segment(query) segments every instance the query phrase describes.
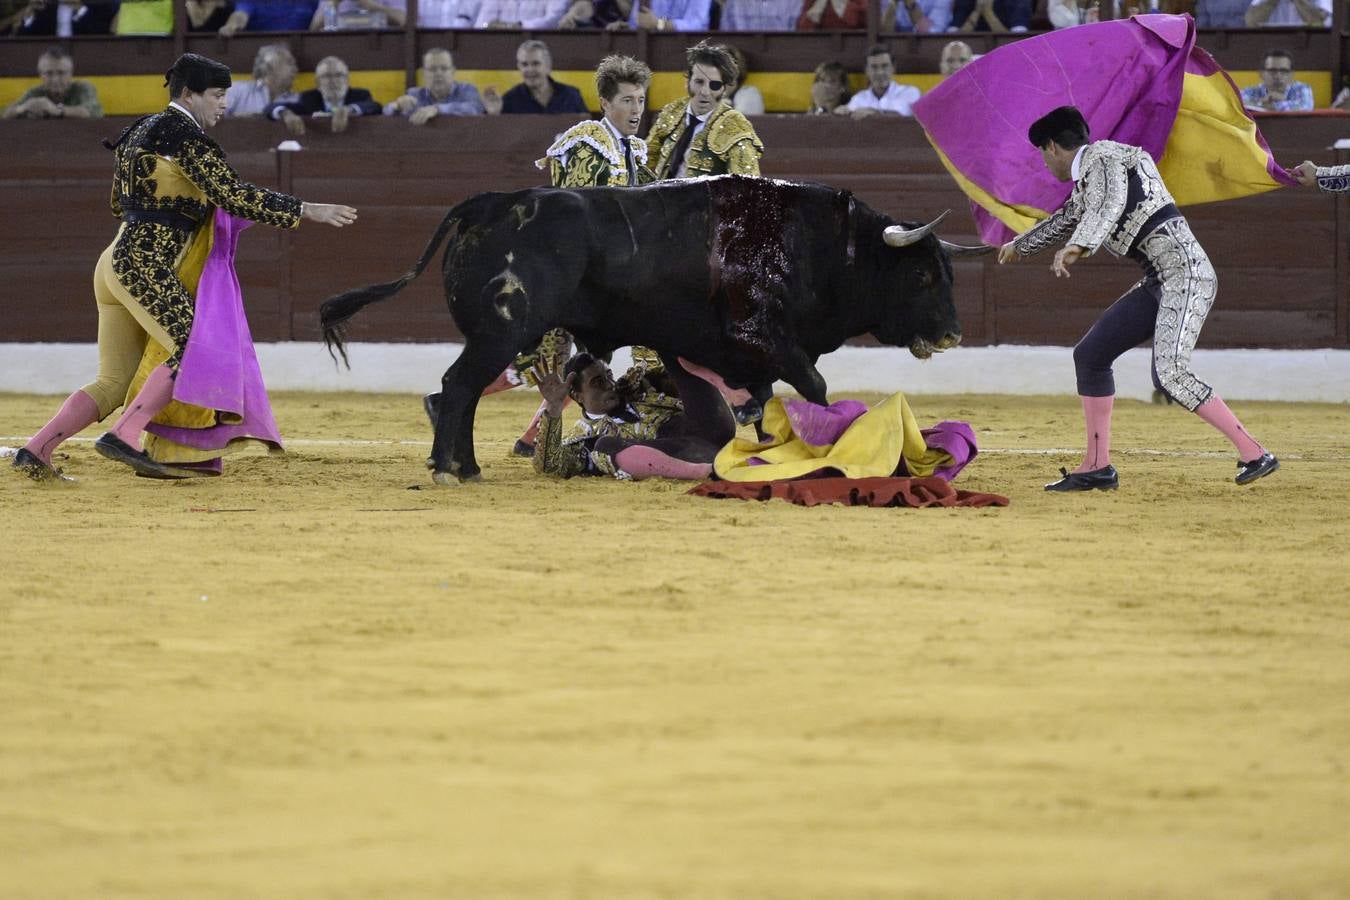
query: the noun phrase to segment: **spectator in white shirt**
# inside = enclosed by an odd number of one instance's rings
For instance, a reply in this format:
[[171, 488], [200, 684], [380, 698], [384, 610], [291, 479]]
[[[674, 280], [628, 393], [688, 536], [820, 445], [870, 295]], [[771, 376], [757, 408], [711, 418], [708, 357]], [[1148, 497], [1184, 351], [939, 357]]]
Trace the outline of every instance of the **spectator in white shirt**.
[[1245, 22], [1249, 28], [1268, 27], [1293, 27], [1326, 28], [1331, 25], [1332, 15], [1332, 0], [1254, 0], [1246, 13]]
[[912, 104], [919, 99], [921, 92], [916, 86], [894, 82], [895, 67], [890, 51], [883, 45], [874, 45], [867, 53], [865, 70], [869, 82], [868, 87], [854, 95], [846, 106], [836, 109], [836, 113], [850, 115], [857, 119], [877, 114], [912, 116]]
[[293, 101], [299, 97], [293, 90], [293, 85], [298, 69], [294, 56], [285, 44], [269, 44], [260, 47], [255, 55], [252, 71], [253, 81], [235, 81], [227, 91], [225, 117], [236, 117], [262, 115], [274, 102]]
[[437, 29], [472, 29], [475, 25], [483, 0], [418, 0], [418, 27]]

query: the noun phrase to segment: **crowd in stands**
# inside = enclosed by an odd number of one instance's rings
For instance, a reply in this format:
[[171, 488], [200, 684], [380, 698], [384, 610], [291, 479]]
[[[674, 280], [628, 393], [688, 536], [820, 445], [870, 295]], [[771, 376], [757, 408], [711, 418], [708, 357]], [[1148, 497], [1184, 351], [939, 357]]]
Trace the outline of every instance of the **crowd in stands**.
[[[642, 29], [654, 31], [775, 31], [861, 29], [867, 26], [868, 0], [418, 0], [418, 27], [438, 29]], [[403, 28], [407, 18], [407, 0], [185, 0], [188, 30], [230, 35], [241, 32]], [[1020, 32], [1041, 28], [1064, 28], [1098, 20], [1100, 0], [881, 0], [881, 32]], [[175, 0], [0, 0], [0, 35], [65, 36], [88, 34], [167, 34], [173, 31]], [[1152, 12], [1191, 13], [1200, 28], [1222, 29], [1272, 27], [1329, 28], [1334, 0], [1107, 0], [1118, 3], [1117, 16]]]

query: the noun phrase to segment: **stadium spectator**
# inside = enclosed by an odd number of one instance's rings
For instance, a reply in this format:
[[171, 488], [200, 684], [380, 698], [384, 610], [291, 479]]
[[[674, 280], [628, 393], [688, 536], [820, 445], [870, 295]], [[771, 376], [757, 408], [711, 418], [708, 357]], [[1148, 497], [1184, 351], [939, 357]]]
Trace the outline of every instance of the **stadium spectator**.
[[955, 0], [952, 19], [958, 30], [964, 32], [993, 32], [997, 33], [1012, 32], [1018, 33], [1027, 31], [1032, 17], [1033, 7], [1031, 0]]
[[529, 30], [556, 29], [563, 16], [568, 13], [571, 5], [570, 0], [483, 0], [475, 24], [477, 28], [500, 28]]
[[718, 28], [723, 31], [794, 31], [801, 9], [801, 0], [720, 0], [721, 13]]
[[406, 0], [321, 0], [309, 24], [310, 29], [327, 31], [361, 29], [380, 29], [389, 27], [402, 28], [406, 21]]
[[[385, 115], [405, 115], [412, 125], [419, 126], [440, 115], [468, 116], [485, 114], [487, 109], [476, 87], [470, 83], [454, 81], [455, 69], [451, 52], [443, 48], [432, 48], [423, 55], [423, 74], [424, 86], [415, 87], [384, 107]], [[499, 110], [502, 101], [494, 95]]]
[[804, 0], [796, 26], [797, 30], [860, 30], [867, 27], [867, 0]]
[[911, 105], [922, 95], [918, 87], [894, 81], [895, 68], [893, 58], [889, 50], [884, 45], [876, 45], [868, 50], [865, 69], [869, 84], [867, 88], [855, 94], [846, 106], [836, 109], [836, 113], [851, 115], [855, 118], [862, 118], [876, 114], [912, 115]]
[[940, 72], [944, 77], [948, 77], [971, 63], [974, 57], [971, 47], [963, 41], [951, 41], [944, 46], [940, 56]]
[[1048, 0], [1046, 10], [1048, 19], [1053, 28], [1061, 29], [1100, 21], [1100, 7], [1097, 0]]
[[[625, 20], [614, 22], [606, 27], [610, 30], [632, 29], [654, 31], [709, 31], [712, 0], [638, 0], [633, 2]], [[620, 10], [627, 0], [619, 0]]]
[[283, 121], [291, 135], [299, 136], [305, 133], [304, 119], [328, 119], [332, 133], [340, 133], [346, 130], [352, 117], [381, 114], [382, 108], [366, 89], [350, 87], [349, 70], [345, 62], [335, 56], [327, 56], [318, 63], [315, 73], [317, 88], [302, 92], [295, 100], [274, 100], [265, 113], [266, 117]]
[[253, 81], [234, 82], [227, 92], [226, 117], [263, 115], [274, 102], [295, 101], [299, 96], [291, 89], [298, 69], [294, 56], [285, 44], [269, 44], [258, 48], [252, 67]]
[[55, 46], [45, 51], [39, 58], [37, 68], [42, 83], [31, 88], [3, 111], [3, 118], [101, 118], [103, 113], [96, 89], [90, 83], [73, 79], [74, 61], [64, 48]]
[[811, 103], [808, 112], [812, 114], [830, 114], [844, 108], [849, 96], [848, 74], [843, 64], [837, 61], [828, 61], [818, 65], [814, 72], [814, 79], [811, 90]]
[[558, 82], [551, 78], [552, 65], [551, 52], [547, 44], [540, 40], [526, 40], [519, 45], [516, 56], [517, 67], [523, 81], [506, 92], [501, 99], [501, 112], [508, 114], [533, 114], [588, 113], [579, 89]]
[[174, 13], [173, 0], [121, 0], [118, 11], [114, 17], [110, 29], [113, 34], [122, 35], [165, 35], [173, 32]]
[[473, 29], [483, 0], [418, 0], [418, 28]]
[[953, 0], [897, 0], [884, 8], [882, 15], [882, 31], [888, 31], [922, 33], [941, 33], [949, 30], [952, 18]]
[[1245, 16], [1251, 4], [1250, 0], [1198, 0], [1195, 7], [1195, 18], [1197, 27], [1209, 29], [1234, 29], [1246, 27]]
[[1314, 106], [1312, 90], [1308, 84], [1295, 80], [1292, 55], [1286, 50], [1272, 50], [1265, 55], [1260, 73], [1261, 83], [1242, 90], [1241, 94], [1244, 105], [1249, 109], [1286, 112], [1312, 110]]
[[758, 88], [745, 84], [748, 77], [748, 63], [744, 54], [739, 48], [732, 45], [723, 45], [734, 61], [737, 69], [736, 79], [728, 85], [726, 99], [731, 102], [734, 109], [744, 115], [762, 115], [766, 111], [763, 97]]
[[1245, 24], [1249, 27], [1296, 27], [1325, 28], [1330, 27], [1332, 16], [1332, 0], [1253, 0], [1245, 15]]
[[318, 0], [237, 0], [234, 11], [219, 31], [220, 35], [229, 36], [241, 31], [261, 32], [276, 31], [305, 31], [309, 29], [318, 5]]
[[110, 33], [112, 21], [118, 10], [118, 2], [83, 3], [78, 0], [31, 0], [21, 11], [13, 32], [15, 36], [42, 36], [69, 37], [79, 35], [101, 35]]
[[578, 29], [605, 29], [616, 23], [621, 23], [626, 20], [631, 10], [631, 0], [575, 0], [565, 15], [560, 19], [558, 27], [565, 30]]

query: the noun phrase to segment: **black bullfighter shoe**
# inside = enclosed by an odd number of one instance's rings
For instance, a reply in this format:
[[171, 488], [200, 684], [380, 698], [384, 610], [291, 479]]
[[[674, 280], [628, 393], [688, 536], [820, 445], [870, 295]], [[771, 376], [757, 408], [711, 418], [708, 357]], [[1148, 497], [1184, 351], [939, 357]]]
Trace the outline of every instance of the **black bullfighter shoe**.
[[1119, 483], [1118, 473], [1111, 464], [1102, 468], [1082, 473], [1070, 473], [1064, 468], [1060, 469], [1063, 478], [1045, 485], [1044, 490], [1054, 492], [1076, 492], [1096, 490], [1116, 490]]
[[41, 482], [64, 481], [74, 481], [74, 479], [62, 474], [60, 470], [45, 462], [25, 448], [20, 448], [14, 457], [11, 465], [15, 471], [35, 481]]
[[188, 476], [150, 458], [146, 452], [136, 450], [111, 432], [107, 432], [94, 443], [95, 451], [106, 458], [128, 465], [139, 474], [152, 478], [167, 479], [180, 479]]
[[1278, 460], [1273, 454], [1266, 452], [1256, 459], [1246, 462], [1239, 461], [1237, 465], [1238, 470], [1235, 479], [1236, 484], [1245, 485], [1272, 473], [1279, 469], [1280, 465]]

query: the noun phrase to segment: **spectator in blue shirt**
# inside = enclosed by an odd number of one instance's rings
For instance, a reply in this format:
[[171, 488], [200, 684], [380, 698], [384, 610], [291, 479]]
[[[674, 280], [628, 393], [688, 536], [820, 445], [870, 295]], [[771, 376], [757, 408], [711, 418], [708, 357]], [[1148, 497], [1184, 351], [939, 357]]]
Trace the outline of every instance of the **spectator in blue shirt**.
[[1197, 0], [1195, 11], [1196, 27], [1210, 29], [1237, 29], [1246, 27], [1245, 16], [1252, 0]]
[[[424, 86], [413, 88], [384, 107], [385, 115], [405, 115], [414, 126], [424, 125], [437, 115], [467, 116], [484, 115], [487, 111], [475, 85], [454, 80], [455, 68], [451, 52], [443, 48], [432, 48], [423, 55], [423, 70]], [[497, 98], [498, 107], [502, 102]]]
[[654, 31], [709, 31], [712, 0], [633, 0], [627, 20], [611, 23], [607, 30], [622, 30], [626, 28]]
[[518, 48], [516, 56], [517, 66], [523, 81], [503, 94], [501, 112], [507, 114], [533, 114], [588, 113], [579, 89], [551, 79], [552, 59], [548, 45], [540, 40], [525, 40]]
[[253, 32], [274, 31], [308, 31], [316, 11], [319, 0], [237, 0], [235, 10], [218, 33], [228, 36], [244, 30]]
[[951, 22], [961, 32], [1024, 32], [1028, 30], [1033, 10], [1032, 0], [954, 0]]
[[1272, 50], [1266, 54], [1260, 74], [1261, 84], [1242, 90], [1242, 101], [1248, 109], [1271, 111], [1311, 111], [1314, 106], [1312, 91], [1308, 84], [1294, 80], [1292, 55], [1286, 50]]

